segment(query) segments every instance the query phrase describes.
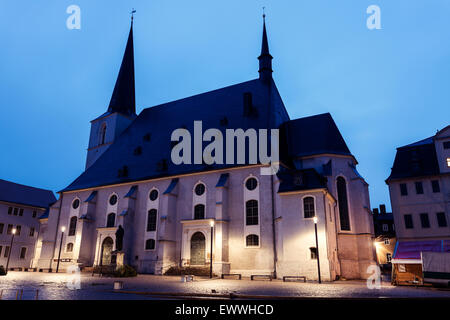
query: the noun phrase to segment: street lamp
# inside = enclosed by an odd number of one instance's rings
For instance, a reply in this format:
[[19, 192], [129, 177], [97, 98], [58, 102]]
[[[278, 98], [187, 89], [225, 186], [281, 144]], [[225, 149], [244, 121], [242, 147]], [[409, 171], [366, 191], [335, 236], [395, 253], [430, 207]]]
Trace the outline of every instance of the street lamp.
[[11, 253], [13, 244], [14, 237], [16, 232], [16, 228], [13, 228], [12, 231], [12, 236], [10, 246], [10, 250], [9, 250], [7, 262], [6, 267], [5, 273], [7, 274], [8, 273], [8, 269], [10, 258]]
[[59, 250], [58, 258], [57, 263], [56, 273], [58, 273], [59, 268], [60, 258], [62, 246], [63, 236], [66, 228], [67, 227], [63, 226], [61, 228], [61, 236]]
[[318, 275], [318, 279], [319, 285], [321, 282], [320, 266], [319, 251], [318, 239], [317, 226], [318, 218], [316, 216], [313, 218], [315, 229], [315, 233], [316, 249], [317, 261]]
[[212, 220], [210, 221], [211, 231], [211, 235], [210, 252], [210, 278], [212, 278], [213, 262], [213, 235], [214, 229], [213, 231], [214, 225], [214, 221]]

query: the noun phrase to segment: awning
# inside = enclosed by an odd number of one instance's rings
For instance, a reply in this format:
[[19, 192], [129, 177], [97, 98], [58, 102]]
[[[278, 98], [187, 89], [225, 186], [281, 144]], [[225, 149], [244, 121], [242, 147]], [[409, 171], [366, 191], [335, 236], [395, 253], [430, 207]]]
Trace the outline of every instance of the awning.
[[171, 182], [168, 187], [163, 194], [170, 194], [173, 190], [177, 184], [179, 180], [179, 178], [173, 178], [171, 181]]
[[224, 187], [228, 179], [229, 175], [229, 173], [222, 173], [220, 176], [220, 177], [216, 185], [216, 187]]
[[134, 185], [136, 186], [132, 186], [128, 192], [125, 196], [124, 198], [129, 198], [133, 196], [133, 195], [136, 191], [138, 187], [139, 186]]
[[397, 242], [393, 256], [392, 263], [421, 263], [421, 252], [450, 252], [450, 240], [428, 240], [426, 241], [405, 241]]
[[92, 192], [89, 196], [84, 202], [87, 203], [85, 202], [90, 202], [94, 199], [97, 194], [97, 191], [96, 190]]

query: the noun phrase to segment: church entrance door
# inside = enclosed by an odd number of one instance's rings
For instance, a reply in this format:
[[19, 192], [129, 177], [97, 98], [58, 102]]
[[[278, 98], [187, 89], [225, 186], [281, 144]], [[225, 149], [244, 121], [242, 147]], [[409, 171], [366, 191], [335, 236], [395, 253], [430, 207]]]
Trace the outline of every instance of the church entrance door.
[[108, 238], [105, 238], [102, 244], [102, 250], [101, 261], [101, 265], [110, 265], [111, 263], [111, 254], [113, 250], [113, 241], [111, 237], [106, 237]]
[[191, 247], [190, 264], [193, 265], [204, 265], [205, 263], [205, 237], [202, 232], [198, 232], [194, 233], [191, 239]]

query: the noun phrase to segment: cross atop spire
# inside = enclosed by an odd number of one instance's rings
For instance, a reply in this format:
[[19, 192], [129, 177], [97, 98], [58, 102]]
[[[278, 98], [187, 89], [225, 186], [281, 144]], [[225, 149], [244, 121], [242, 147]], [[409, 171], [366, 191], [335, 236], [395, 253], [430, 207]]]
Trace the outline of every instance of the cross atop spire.
[[136, 13], [136, 11], [133, 7], [131, 13], [130, 11], [131, 17], [131, 21], [133, 24], [134, 17], [134, 13]]
[[134, 64], [133, 34], [133, 14], [135, 10], [130, 13], [132, 14], [131, 25], [127, 43], [121, 66], [110, 102], [108, 110], [110, 112], [118, 112], [127, 115], [135, 115], [135, 87]]
[[271, 79], [273, 70], [272, 69], [272, 61], [273, 57], [270, 55], [267, 36], [265, 21], [266, 16], [264, 11], [265, 7], [263, 7], [263, 33], [262, 40], [261, 53], [259, 57], [258, 56], [259, 64], [259, 69], [260, 79], [264, 81], [267, 81]]

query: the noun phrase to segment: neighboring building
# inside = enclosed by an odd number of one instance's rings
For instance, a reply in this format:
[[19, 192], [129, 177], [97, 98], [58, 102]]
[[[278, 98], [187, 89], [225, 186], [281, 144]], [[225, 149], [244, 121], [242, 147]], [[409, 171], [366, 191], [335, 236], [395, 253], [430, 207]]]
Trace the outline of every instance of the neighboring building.
[[[340, 276], [347, 278], [367, 278], [367, 266], [375, 263], [373, 244], [373, 228], [367, 183], [356, 171], [356, 162], [329, 113], [291, 121], [272, 77], [272, 57], [269, 52], [266, 28], [264, 23], [261, 54], [259, 58], [259, 78], [231, 86], [145, 109], [137, 116], [135, 112], [133, 37], [131, 27], [123, 60], [109, 107], [106, 113], [91, 122], [91, 131], [85, 172], [61, 192], [59, 200], [51, 207], [48, 219], [42, 219], [43, 234], [39, 241], [35, 264], [39, 268], [56, 268], [62, 226], [67, 227], [63, 239], [61, 269], [75, 263], [81, 266], [106, 265], [114, 263], [117, 246], [121, 248], [122, 236], [125, 262], [136, 267], [139, 272], [161, 274], [173, 266], [208, 267], [211, 251], [209, 242], [213, 240], [213, 267], [216, 274], [226, 273], [288, 275], [303, 275], [310, 279], [317, 279], [317, 255], [313, 218], [318, 216], [318, 235], [322, 280], [333, 280]], [[280, 129], [280, 170], [277, 175], [262, 175], [260, 169], [265, 165], [247, 160], [239, 164], [174, 164], [171, 160], [172, 146], [171, 135], [174, 130], [182, 128], [193, 134], [196, 120], [202, 120], [203, 131], [214, 128], [225, 134], [226, 129]], [[254, 145], [249, 142], [246, 150]], [[211, 234], [211, 222], [215, 228]]]
[[386, 206], [383, 204], [379, 206], [379, 209], [375, 208], [372, 210], [373, 214], [373, 218], [375, 237], [375, 244], [377, 259], [378, 264], [383, 265], [390, 265], [393, 255], [396, 242], [395, 226], [394, 221], [393, 214], [386, 212]]
[[[35, 251], [35, 245], [38, 237], [40, 224], [39, 219], [48, 209], [50, 205], [54, 203], [56, 199], [52, 191], [36, 188], [15, 183], [0, 179], [0, 265], [6, 266], [9, 253], [10, 256], [9, 268], [27, 268], [31, 266]], [[12, 232], [16, 228], [11, 254], [10, 255]]]
[[389, 186], [390, 196], [398, 241], [429, 240], [446, 240], [450, 239], [450, 140], [450, 126], [448, 126], [431, 137], [409, 145], [398, 148], [391, 174], [386, 182]]

